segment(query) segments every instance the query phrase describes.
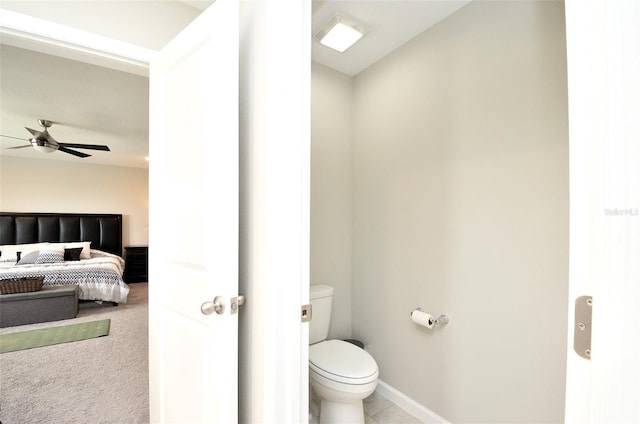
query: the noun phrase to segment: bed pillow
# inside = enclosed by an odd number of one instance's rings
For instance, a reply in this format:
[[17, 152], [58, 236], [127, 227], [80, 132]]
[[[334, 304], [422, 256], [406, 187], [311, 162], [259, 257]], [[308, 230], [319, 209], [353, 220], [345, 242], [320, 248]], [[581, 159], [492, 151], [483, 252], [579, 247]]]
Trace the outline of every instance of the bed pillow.
[[79, 261], [80, 259], [81, 253], [83, 249], [82, 247], [76, 247], [74, 248], [65, 248], [64, 251], [64, 261]]
[[64, 262], [64, 248], [50, 245], [40, 249], [38, 257], [35, 262], [36, 264], [57, 263]]
[[91, 259], [90, 252], [91, 241], [87, 241], [85, 242], [77, 242], [67, 243], [65, 244], [65, 248], [74, 248], [81, 247], [82, 249], [80, 255], [80, 259]]
[[20, 260], [16, 263], [19, 265], [31, 264], [35, 264], [37, 259], [38, 259], [40, 253], [41, 252], [38, 250], [30, 252], [24, 255], [21, 254]]
[[24, 256], [29, 253], [34, 251], [38, 251], [40, 248], [48, 245], [48, 243], [32, 243], [28, 244], [8, 245], [0, 245], [0, 262], [9, 262], [18, 263], [18, 252], [21, 252], [21, 256]]
[[90, 252], [91, 241], [87, 241], [85, 242], [70, 242], [56, 243], [52, 243], [52, 245], [65, 249], [72, 248], [76, 248], [80, 247], [82, 250], [80, 255], [80, 259], [91, 259]]

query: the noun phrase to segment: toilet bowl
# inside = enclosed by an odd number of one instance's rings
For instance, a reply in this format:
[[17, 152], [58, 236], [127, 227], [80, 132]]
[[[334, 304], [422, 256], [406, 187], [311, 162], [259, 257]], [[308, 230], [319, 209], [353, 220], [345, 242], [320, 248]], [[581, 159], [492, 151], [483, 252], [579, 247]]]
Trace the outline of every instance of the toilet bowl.
[[364, 423], [363, 399], [371, 395], [377, 386], [378, 368], [374, 359], [365, 351], [350, 343], [339, 340], [326, 340], [310, 346], [309, 353], [309, 375], [311, 386], [320, 400], [320, 424], [339, 423]]
[[364, 424], [363, 399], [372, 394], [376, 387], [379, 372], [375, 360], [364, 350], [351, 343], [340, 340], [326, 340], [328, 333], [333, 287], [325, 285], [311, 285], [311, 300], [313, 315], [310, 330], [309, 365], [309, 378], [310, 384], [315, 394], [320, 401], [320, 413], [319, 420], [320, 424], [346, 423]]

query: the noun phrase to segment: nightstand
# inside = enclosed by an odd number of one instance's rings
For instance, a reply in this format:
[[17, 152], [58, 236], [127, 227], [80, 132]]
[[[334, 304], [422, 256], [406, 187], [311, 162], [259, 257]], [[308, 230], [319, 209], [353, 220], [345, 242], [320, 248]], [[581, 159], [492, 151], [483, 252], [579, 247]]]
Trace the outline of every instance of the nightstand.
[[126, 283], [147, 282], [148, 280], [148, 246], [124, 246], [125, 252], [124, 258], [125, 260], [125, 268], [123, 278]]

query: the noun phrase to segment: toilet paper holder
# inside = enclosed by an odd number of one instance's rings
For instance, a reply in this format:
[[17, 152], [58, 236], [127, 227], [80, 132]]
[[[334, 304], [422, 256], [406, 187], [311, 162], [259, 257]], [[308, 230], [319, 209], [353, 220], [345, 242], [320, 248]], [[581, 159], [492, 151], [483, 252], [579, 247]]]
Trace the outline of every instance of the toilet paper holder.
[[[442, 314], [432, 322], [429, 323], [432, 325], [436, 325], [441, 326], [445, 325], [449, 323], [449, 317], [446, 315]], [[422, 308], [418, 307], [414, 311], [424, 312], [426, 311]], [[413, 310], [410, 314], [411, 315], [413, 314]]]

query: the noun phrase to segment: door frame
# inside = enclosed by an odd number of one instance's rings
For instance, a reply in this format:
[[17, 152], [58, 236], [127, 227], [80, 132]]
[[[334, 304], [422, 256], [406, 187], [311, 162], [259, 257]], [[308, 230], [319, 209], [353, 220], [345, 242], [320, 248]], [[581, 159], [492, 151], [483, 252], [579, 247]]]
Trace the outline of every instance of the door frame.
[[[240, 292], [248, 294], [245, 308], [240, 317], [240, 361], [250, 367], [240, 369], [239, 422], [288, 423], [308, 421], [308, 324], [301, 324], [301, 306], [309, 302], [310, 194], [310, 43], [306, 42], [311, 34], [311, 1], [262, 1], [242, 1], [240, 5], [240, 185], [240, 245]], [[291, 35], [307, 32], [308, 37]]]

